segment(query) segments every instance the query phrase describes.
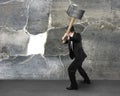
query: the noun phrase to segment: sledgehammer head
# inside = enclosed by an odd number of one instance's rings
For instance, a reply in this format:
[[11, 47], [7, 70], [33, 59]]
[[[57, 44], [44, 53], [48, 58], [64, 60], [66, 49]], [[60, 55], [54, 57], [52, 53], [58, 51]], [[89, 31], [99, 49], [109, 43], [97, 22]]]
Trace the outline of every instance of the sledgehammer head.
[[73, 17], [77, 19], [82, 19], [83, 16], [85, 12], [85, 10], [80, 10], [82, 9], [78, 8], [78, 6], [74, 4], [70, 4], [72, 5], [69, 5], [67, 12], [68, 16]]

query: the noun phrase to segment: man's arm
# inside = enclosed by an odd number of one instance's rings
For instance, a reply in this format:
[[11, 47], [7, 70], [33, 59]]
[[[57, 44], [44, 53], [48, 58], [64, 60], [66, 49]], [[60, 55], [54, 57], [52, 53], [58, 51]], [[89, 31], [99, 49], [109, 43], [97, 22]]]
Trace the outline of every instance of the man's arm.
[[67, 33], [66, 32], [62, 38], [62, 43], [64, 44], [68, 43], [68, 40], [69, 34]]

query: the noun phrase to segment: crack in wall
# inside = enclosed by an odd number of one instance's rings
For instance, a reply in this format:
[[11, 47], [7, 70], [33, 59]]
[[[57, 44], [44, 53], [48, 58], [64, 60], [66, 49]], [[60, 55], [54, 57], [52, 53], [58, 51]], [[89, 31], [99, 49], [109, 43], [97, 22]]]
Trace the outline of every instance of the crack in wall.
[[[51, 12], [51, 6], [52, 2], [50, 2], [49, 5], [49, 11], [48, 24], [48, 30], [47, 28], [46, 32], [38, 34], [39, 35], [33, 35], [28, 32], [30, 36], [30, 39], [28, 44], [27, 55], [40, 54], [43, 56], [44, 54], [45, 49], [45, 45], [47, 41], [47, 39], [48, 31], [53, 28], [51, 24], [52, 23]], [[27, 21], [28, 23], [28, 20], [29, 16], [28, 16]], [[28, 9], [29, 11], [29, 7], [28, 5]], [[23, 28], [26, 29], [26, 27]], [[37, 41], [37, 45], [36, 43]]]
[[44, 53], [45, 47], [44, 47], [46, 42], [47, 36], [47, 32], [43, 33], [37, 35], [34, 35], [30, 34], [30, 39], [28, 45], [27, 51], [27, 55], [39, 54], [44, 55]]
[[11, 0], [7, 1], [4, 2], [3, 0], [2, 4], [0, 1], [0, 5], [5, 4], [7, 4], [11, 2], [15, 1], [17, 0]]

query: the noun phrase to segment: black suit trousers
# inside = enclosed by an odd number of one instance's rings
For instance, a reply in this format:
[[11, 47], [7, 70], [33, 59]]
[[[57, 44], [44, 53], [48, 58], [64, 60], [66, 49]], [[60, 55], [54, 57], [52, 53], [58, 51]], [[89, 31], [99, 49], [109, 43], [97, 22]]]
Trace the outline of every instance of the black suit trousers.
[[78, 70], [78, 71], [80, 74], [84, 79], [85, 80], [89, 80], [89, 76], [88, 78], [87, 74], [82, 67], [82, 64], [84, 60], [76, 59], [70, 64], [70, 67], [69, 65], [68, 69], [69, 78], [71, 82], [71, 87], [77, 87], [77, 84], [75, 74], [77, 70]]

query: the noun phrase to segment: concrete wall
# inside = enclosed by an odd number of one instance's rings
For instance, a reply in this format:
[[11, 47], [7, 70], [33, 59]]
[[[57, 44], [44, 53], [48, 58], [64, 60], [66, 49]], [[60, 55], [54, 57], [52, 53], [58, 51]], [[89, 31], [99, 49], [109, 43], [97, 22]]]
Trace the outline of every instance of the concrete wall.
[[[84, 62], [83, 66], [86, 71], [91, 79], [101, 79], [116, 80], [120, 80], [120, 54], [119, 56], [120, 50], [120, 43], [119, 45], [120, 39], [119, 37], [120, 33], [120, 4], [119, 0], [61, 0], [1, 0], [0, 3], [0, 79], [47, 79], [45, 80], [54, 79], [68, 79], [67, 70], [68, 66], [72, 61], [68, 56], [68, 52], [67, 45], [61, 45], [61, 38], [65, 31], [65, 26], [69, 25], [70, 17], [66, 13], [68, 6], [73, 3], [77, 4], [80, 8], [85, 10], [84, 16], [81, 21], [76, 19], [75, 24], [75, 30], [81, 33], [83, 41], [83, 45], [84, 49], [88, 56]], [[28, 54], [28, 49], [33, 46], [34, 46], [33, 50], [41, 49], [42, 48], [46, 48], [43, 50], [44, 55], [39, 51], [35, 53], [33, 51]], [[31, 38], [35, 40], [35, 45], [30, 46]], [[77, 78], [82, 79], [78, 73], [77, 74]], [[43, 33], [46, 33], [44, 40], [43, 38]], [[30, 37], [34, 35], [34, 38]], [[39, 37], [41, 39], [35, 39]]]

